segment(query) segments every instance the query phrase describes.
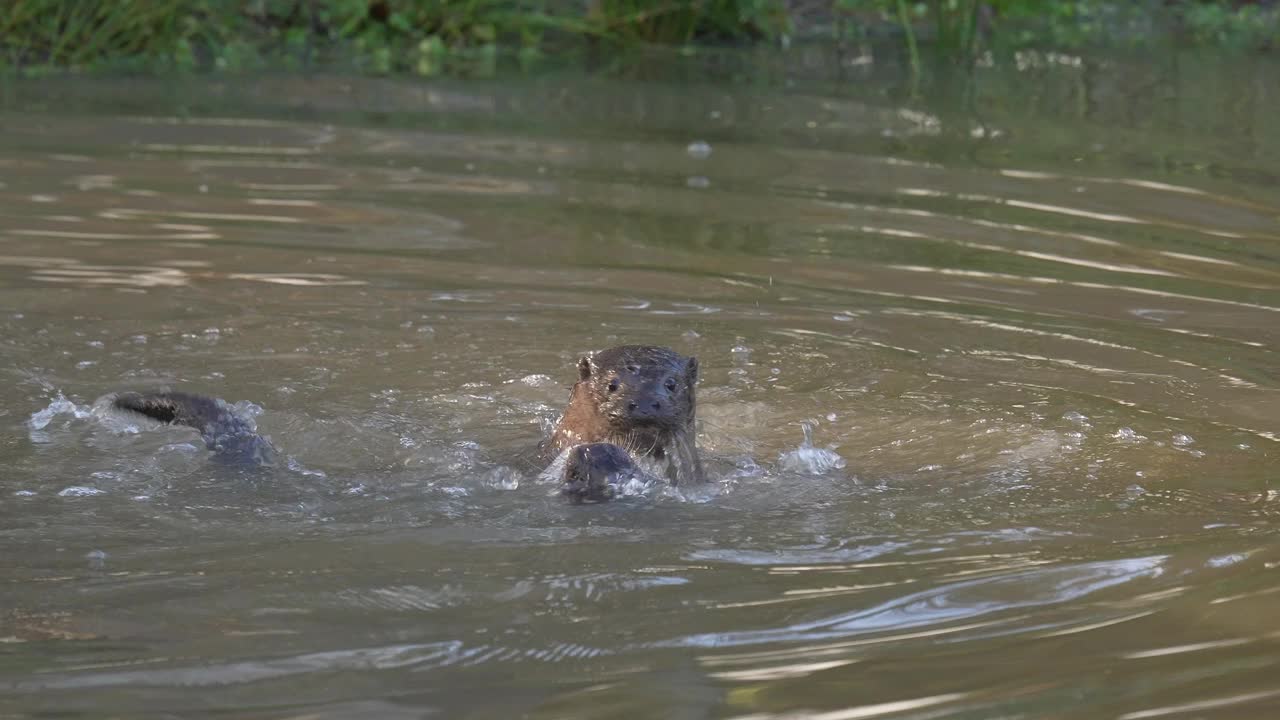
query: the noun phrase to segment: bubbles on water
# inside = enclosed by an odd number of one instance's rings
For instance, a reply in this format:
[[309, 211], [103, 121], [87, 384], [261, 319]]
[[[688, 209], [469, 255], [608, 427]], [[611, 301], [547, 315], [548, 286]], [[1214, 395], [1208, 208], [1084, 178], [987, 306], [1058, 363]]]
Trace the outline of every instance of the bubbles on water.
[[1172, 442], [1175, 446], [1184, 447], [1193, 444], [1195, 441], [1192, 436], [1185, 434], [1177, 434], [1172, 438]]
[[78, 369], [86, 369], [91, 367], [97, 364], [97, 361], [87, 360], [83, 361], [77, 362], [76, 367]]
[[1086, 416], [1076, 411], [1068, 411], [1061, 417], [1065, 420], [1086, 428], [1091, 427], [1091, 424]]
[[89, 568], [99, 570], [104, 568], [108, 556], [106, 552], [99, 550], [92, 550], [85, 555]]
[[96, 488], [84, 486], [71, 486], [59, 491], [58, 496], [69, 498], [91, 497], [106, 494], [103, 490]]
[[697, 140], [692, 142], [687, 146], [686, 151], [689, 156], [698, 160], [703, 160], [709, 158], [712, 153], [712, 148], [710, 144], [701, 140]]
[[832, 450], [814, 447], [812, 443], [812, 425], [808, 423], [802, 423], [803, 441], [797, 449], [782, 453], [779, 458], [779, 468], [784, 471], [812, 475], [822, 475], [836, 469], [843, 469], [846, 465], [845, 459]]
[[690, 329], [685, 331], [681, 336], [685, 341], [689, 341], [691, 342], [700, 339], [701, 335], [694, 330]]
[[101, 349], [105, 347], [105, 343], [102, 341], [95, 340], [93, 341], [89, 341], [85, 344], [89, 347], [97, 349]]
[[1147, 437], [1139, 434], [1131, 428], [1126, 426], [1119, 429], [1109, 437], [1127, 443], [1137, 443], [1146, 440]]
[[311, 469], [305, 466], [295, 458], [291, 456], [286, 461], [287, 470], [308, 477], [322, 478], [327, 478], [327, 474], [323, 471]]
[[513, 468], [505, 466], [500, 466], [487, 471], [483, 478], [482, 482], [484, 486], [496, 489], [505, 490], [515, 490], [519, 488], [522, 477], [521, 473]]
[[531, 374], [520, 378], [519, 382], [530, 387], [541, 387], [554, 384], [554, 380], [549, 376], [545, 374]]
[[18, 490], [13, 493], [14, 496], [21, 497], [33, 497], [37, 495], [36, 491], [26, 490]]

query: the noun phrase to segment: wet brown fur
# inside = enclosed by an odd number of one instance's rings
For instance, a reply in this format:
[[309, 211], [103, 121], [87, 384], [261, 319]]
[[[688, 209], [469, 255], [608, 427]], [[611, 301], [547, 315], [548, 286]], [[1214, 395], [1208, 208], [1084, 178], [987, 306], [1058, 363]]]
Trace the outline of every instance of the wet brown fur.
[[568, 448], [587, 443], [611, 443], [634, 455], [669, 461], [668, 476], [673, 482], [701, 482], [704, 478], [695, 443], [697, 360], [661, 347], [632, 345], [615, 347], [581, 358], [578, 363], [579, 379], [573, 387], [568, 405], [545, 446], [549, 455], [556, 455]]

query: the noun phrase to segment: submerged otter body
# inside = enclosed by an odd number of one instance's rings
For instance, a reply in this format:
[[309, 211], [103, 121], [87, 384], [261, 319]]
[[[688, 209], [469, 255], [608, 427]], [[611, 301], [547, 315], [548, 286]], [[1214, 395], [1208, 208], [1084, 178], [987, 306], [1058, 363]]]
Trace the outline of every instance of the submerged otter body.
[[[667, 476], [674, 483], [701, 482], [704, 478], [695, 443], [696, 384], [698, 372], [698, 361], [663, 347], [630, 345], [615, 347], [581, 358], [578, 364], [579, 378], [573, 387], [568, 405], [545, 446], [550, 455], [556, 455], [573, 446], [605, 443], [617, 446], [631, 456], [648, 457], [667, 464]], [[596, 452], [603, 462], [614, 463], [615, 453]], [[590, 462], [590, 456], [577, 460]]]
[[163, 423], [190, 427], [199, 431], [208, 448], [220, 459], [235, 463], [254, 465], [269, 465], [274, 463], [276, 451], [267, 439], [258, 434], [250, 421], [235, 412], [233, 408], [221, 399], [182, 392], [162, 392], [145, 394], [126, 392], [116, 396], [112, 402], [115, 408], [140, 414]]

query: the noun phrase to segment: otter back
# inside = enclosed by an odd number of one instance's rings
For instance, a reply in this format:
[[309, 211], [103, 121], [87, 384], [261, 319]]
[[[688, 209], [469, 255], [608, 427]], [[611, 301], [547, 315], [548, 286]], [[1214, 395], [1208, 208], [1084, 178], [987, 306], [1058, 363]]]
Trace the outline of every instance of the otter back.
[[663, 347], [630, 345], [611, 348], [580, 358], [578, 365], [579, 378], [573, 387], [569, 402], [545, 447], [554, 455], [576, 445], [591, 443], [611, 443], [636, 456], [646, 456], [668, 461], [668, 476], [673, 483], [703, 481], [703, 474], [695, 443], [696, 385], [698, 373], [698, 361]]
[[218, 398], [179, 392], [167, 392], [143, 394], [129, 392], [116, 395], [113, 404], [116, 408], [140, 414], [163, 423], [190, 427], [199, 431], [208, 448], [222, 460], [257, 465], [273, 464], [276, 452], [267, 439], [257, 434], [251, 422], [237, 413], [230, 405]]

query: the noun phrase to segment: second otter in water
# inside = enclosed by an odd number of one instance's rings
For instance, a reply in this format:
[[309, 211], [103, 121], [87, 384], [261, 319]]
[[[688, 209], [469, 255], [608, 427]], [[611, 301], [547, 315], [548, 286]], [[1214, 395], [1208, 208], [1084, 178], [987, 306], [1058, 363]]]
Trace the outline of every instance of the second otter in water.
[[636, 474], [636, 469], [630, 456], [619, 446], [608, 443], [591, 443], [574, 446], [570, 449], [566, 458], [562, 476], [561, 494], [569, 498], [575, 504], [586, 502], [602, 502], [612, 499], [617, 493], [617, 486]]
[[162, 392], [146, 394], [126, 392], [117, 395], [111, 403], [118, 409], [134, 412], [164, 423], [190, 427], [199, 431], [208, 448], [221, 460], [252, 465], [270, 465], [274, 463], [276, 451], [267, 439], [256, 433], [251, 421], [242, 416], [222, 399], [181, 392]]
[[[696, 385], [698, 373], [698, 360], [663, 347], [631, 345], [611, 348], [581, 358], [578, 363], [579, 380], [573, 387], [568, 405], [546, 444], [551, 454], [558, 454], [571, 447], [587, 444], [612, 444], [636, 457], [648, 457], [666, 464], [666, 474], [673, 484], [703, 481], [704, 477], [695, 442]], [[601, 451], [573, 460], [590, 465], [597, 455], [607, 465], [614, 465], [615, 453]], [[602, 474], [587, 469], [585, 477]], [[566, 463], [567, 471], [575, 464]]]

